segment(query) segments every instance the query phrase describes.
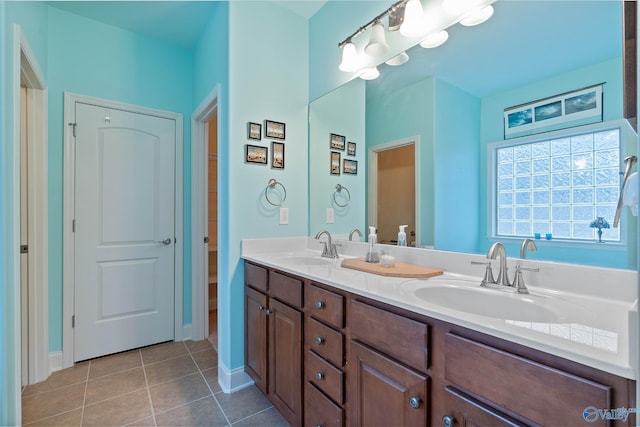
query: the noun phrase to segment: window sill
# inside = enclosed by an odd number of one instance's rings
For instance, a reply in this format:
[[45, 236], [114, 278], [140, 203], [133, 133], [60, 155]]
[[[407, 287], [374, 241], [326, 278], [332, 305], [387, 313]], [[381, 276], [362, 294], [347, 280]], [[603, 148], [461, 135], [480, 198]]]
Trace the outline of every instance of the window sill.
[[[535, 243], [539, 247], [551, 246], [556, 247], [562, 247], [578, 249], [605, 250], [610, 251], [618, 251], [622, 252], [627, 250], [627, 245], [622, 242], [609, 242], [597, 243], [597, 241], [575, 241], [563, 239], [554, 239], [550, 240], [542, 239], [535, 239], [531, 238]], [[498, 242], [512, 244], [519, 244], [523, 241], [524, 237], [488, 236], [487, 240], [492, 243]]]

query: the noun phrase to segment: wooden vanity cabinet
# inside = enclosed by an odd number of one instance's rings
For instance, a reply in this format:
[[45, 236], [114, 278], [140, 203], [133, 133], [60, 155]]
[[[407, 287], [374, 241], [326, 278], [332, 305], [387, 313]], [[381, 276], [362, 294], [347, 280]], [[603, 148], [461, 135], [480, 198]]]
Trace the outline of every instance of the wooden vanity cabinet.
[[345, 346], [345, 297], [340, 293], [331, 291], [314, 283], [306, 284], [304, 297], [305, 303], [305, 361], [305, 426], [344, 426], [345, 378], [344, 368], [346, 359]]
[[303, 283], [300, 279], [245, 262], [245, 349], [246, 371], [254, 380], [257, 386], [269, 399], [291, 425], [302, 425], [302, 406], [303, 399], [302, 390], [302, 333], [302, 287]]

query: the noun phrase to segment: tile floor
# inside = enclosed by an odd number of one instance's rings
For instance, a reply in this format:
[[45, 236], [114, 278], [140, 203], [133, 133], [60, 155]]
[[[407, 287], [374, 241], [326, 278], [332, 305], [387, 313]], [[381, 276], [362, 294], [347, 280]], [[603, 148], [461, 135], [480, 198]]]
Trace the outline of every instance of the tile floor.
[[231, 394], [224, 394], [218, 385], [217, 368], [217, 354], [208, 339], [202, 341], [170, 342], [79, 363], [73, 367], [53, 373], [46, 381], [25, 387], [22, 394], [23, 425], [30, 426], [207, 426], [288, 426], [288, 424], [256, 387], [252, 386]]

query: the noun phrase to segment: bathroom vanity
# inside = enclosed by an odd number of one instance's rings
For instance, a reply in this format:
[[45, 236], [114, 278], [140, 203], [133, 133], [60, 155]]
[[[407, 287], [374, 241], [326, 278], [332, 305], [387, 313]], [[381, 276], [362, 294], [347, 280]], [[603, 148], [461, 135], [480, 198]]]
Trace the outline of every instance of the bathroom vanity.
[[[629, 331], [637, 313], [632, 300], [606, 307], [619, 313], [626, 307], [628, 313], [608, 320], [601, 319], [583, 299], [575, 306], [587, 310], [581, 314], [557, 315], [518, 307], [518, 313], [498, 311], [497, 317], [437, 307], [422, 296], [420, 289], [438, 289], [442, 282], [460, 288], [468, 276], [447, 272], [439, 278], [420, 280], [386, 278], [342, 268], [339, 260], [327, 260], [307, 248], [291, 249], [303, 240], [283, 245], [288, 251], [274, 251], [273, 239], [268, 246], [265, 241], [243, 241], [245, 284], [246, 371], [291, 425], [385, 425], [456, 426], [475, 425], [611, 425], [607, 417], [618, 417], [612, 425], [635, 425], [635, 414], [626, 414], [616, 408], [635, 408], [635, 338], [631, 341]], [[396, 255], [411, 260], [426, 253], [404, 248]], [[359, 244], [345, 244], [345, 252], [361, 250]], [[532, 302], [544, 290], [531, 286]], [[547, 295], [566, 300], [568, 295], [558, 291]], [[571, 312], [571, 308], [558, 305], [560, 311]], [[634, 298], [632, 290], [624, 299]], [[479, 304], [491, 304], [477, 298]]]

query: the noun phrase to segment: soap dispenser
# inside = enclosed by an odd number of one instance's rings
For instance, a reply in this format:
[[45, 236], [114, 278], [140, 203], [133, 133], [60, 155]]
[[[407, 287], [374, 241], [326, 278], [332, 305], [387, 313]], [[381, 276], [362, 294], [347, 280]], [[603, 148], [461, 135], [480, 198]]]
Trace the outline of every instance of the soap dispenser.
[[368, 251], [364, 260], [369, 263], [375, 263], [379, 262], [379, 255], [376, 251], [375, 246], [377, 237], [376, 232], [376, 226], [369, 226], [369, 233], [368, 240], [369, 244]]
[[398, 246], [407, 246], [406, 236], [406, 232], [405, 231], [407, 226], [409, 225], [400, 225], [398, 234], [397, 243]]

